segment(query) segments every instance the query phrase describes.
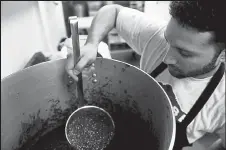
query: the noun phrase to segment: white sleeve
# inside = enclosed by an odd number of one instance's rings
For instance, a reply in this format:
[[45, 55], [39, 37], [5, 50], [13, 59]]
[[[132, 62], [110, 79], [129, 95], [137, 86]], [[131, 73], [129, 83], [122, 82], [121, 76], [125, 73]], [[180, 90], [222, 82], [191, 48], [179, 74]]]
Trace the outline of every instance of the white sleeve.
[[[226, 93], [222, 94], [219, 102], [214, 104], [216, 105], [211, 108], [215, 111], [210, 115], [212, 115], [211, 118], [212, 118], [211, 121], [210, 132], [215, 132], [222, 127], [225, 123], [225, 113], [226, 115], [225, 108], [225, 94]], [[214, 109], [214, 107], [217, 107], [217, 109]], [[211, 111], [210, 109], [209, 111]]]
[[148, 16], [144, 13], [134, 9], [124, 7], [120, 12], [119, 12], [116, 23], [116, 31], [117, 29], [119, 35], [124, 39], [131, 48], [139, 54], [143, 54], [142, 53], [144, 49], [153, 37], [154, 38], [156, 39], [161, 38], [162, 40], [162, 34], [157, 34], [166, 26], [166, 22], [161, 22], [155, 21], [151, 19], [151, 16]]
[[219, 103], [220, 107], [218, 107], [218, 108], [215, 115], [214, 115], [212, 120], [210, 121], [212, 122], [211, 131], [219, 136], [219, 137], [222, 141], [224, 145], [225, 148], [225, 94], [223, 94], [221, 99], [221, 103]]

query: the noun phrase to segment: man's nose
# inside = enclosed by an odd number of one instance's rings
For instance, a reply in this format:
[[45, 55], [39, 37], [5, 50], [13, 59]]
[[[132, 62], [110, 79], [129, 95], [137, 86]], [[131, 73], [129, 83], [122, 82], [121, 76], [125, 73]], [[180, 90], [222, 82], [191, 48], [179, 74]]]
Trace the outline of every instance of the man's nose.
[[169, 64], [173, 65], [177, 63], [177, 61], [176, 61], [174, 53], [172, 49], [170, 48], [167, 53], [165, 57], [164, 58], [163, 62], [169, 65]]

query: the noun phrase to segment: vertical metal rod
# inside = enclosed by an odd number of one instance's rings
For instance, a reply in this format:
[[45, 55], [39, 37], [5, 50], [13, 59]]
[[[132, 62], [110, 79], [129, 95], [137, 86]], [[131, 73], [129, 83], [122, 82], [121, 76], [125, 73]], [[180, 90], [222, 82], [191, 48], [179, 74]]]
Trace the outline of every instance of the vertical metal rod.
[[[76, 16], [73, 16], [69, 17], [70, 26], [71, 30], [73, 51], [74, 63], [74, 68], [75, 66], [79, 60], [80, 54], [80, 46], [79, 41], [78, 24], [78, 17]], [[78, 98], [79, 102], [79, 105], [82, 106], [86, 103], [85, 102], [83, 98], [84, 94], [83, 93], [83, 87], [82, 74], [81, 72], [78, 76], [77, 89]]]
[[76, 65], [80, 56], [80, 47], [79, 40], [78, 25], [78, 20], [77, 16], [71, 16], [73, 17], [69, 17], [70, 26], [71, 30], [72, 44], [73, 48], [74, 64]]

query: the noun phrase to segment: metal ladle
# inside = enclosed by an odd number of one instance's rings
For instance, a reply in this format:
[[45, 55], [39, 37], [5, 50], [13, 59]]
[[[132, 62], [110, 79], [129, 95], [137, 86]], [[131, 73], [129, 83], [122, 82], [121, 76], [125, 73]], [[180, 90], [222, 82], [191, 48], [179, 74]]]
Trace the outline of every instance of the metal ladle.
[[[65, 134], [68, 142], [74, 147], [78, 150], [100, 150], [105, 148], [110, 142], [114, 135], [115, 125], [113, 120], [109, 113], [103, 109], [96, 106], [84, 106], [85, 102], [84, 100], [83, 89], [82, 78], [82, 74], [81, 72], [78, 76], [77, 89], [78, 98], [81, 107], [74, 111], [69, 117], [66, 123], [65, 130]], [[72, 37], [72, 41], [74, 61], [75, 66], [80, 56], [79, 34], [78, 31], [78, 20], [77, 16], [72, 16], [74, 17], [69, 17], [70, 24]]]

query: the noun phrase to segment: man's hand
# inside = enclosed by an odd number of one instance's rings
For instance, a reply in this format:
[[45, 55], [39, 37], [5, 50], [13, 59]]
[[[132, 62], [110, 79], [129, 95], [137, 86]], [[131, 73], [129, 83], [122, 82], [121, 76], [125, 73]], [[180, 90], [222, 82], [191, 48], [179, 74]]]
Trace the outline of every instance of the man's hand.
[[218, 140], [211, 145], [207, 150], [225, 150], [225, 148], [222, 140], [220, 139]]
[[68, 74], [76, 81], [78, 81], [78, 79], [77, 75], [81, 72], [82, 72], [84, 77], [86, 76], [95, 69], [94, 66], [93, 62], [96, 60], [97, 52], [98, 47], [94, 45], [90, 44], [85, 44], [82, 48], [81, 46], [80, 53], [80, 57], [75, 67], [73, 56], [72, 42], [71, 38], [69, 38], [65, 41], [64, 45], [67, 49], [68, 50], [67, 61], [65, 68]]

